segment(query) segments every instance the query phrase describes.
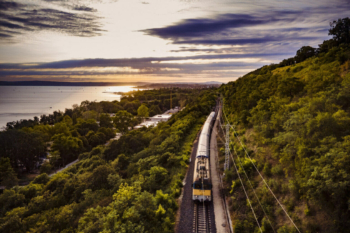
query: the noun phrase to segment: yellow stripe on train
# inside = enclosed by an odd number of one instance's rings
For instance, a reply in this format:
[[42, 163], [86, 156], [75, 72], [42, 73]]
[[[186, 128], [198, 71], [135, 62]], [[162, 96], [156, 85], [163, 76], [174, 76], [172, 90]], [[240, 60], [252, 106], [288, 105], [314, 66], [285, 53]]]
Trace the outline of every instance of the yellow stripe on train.
[[211, 190], [205, 190], [197, 189], [193, 189], [193, 195], [199, 196], [202, 195], [207, 196], [211, 196]]

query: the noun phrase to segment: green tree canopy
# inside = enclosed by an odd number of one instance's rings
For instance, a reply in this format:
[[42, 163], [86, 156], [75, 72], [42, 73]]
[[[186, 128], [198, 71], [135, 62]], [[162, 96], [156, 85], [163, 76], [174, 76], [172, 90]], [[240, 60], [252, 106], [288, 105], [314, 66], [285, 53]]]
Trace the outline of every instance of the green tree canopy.
[[149, 116], [149, 110], [147, 106], [143, 104], [138, 108], [137, 113], [138, 111], [138, 116], [145, 118]]
[[0, 157], [6, 157], [10, 158], [11, 164], [14, 169], [24, 166], [27, 172], [29, 172], [35, 168], [40, 156], [46, 154], [46, 145], [40, 134], [36, 132], [25, 132], [21, 130], [8, 130], [0, 133]]
[[350, 43], [350, 19], [348, 16], [347, 18], [339, 19], [336, 22], [336, 20], [330, 23], [331, 29], [329, 29], [329, 35], [332, 35], [334, 40], [339, 44], [344, 43]]
[[65, 164], [69, 161], [71, 161], [75, 159], [82, 150], [83, 148], [83, 142], [78, 138], [70, 136], [66, 136], [63, 134], [58, 134], [52, 137], [53, 141], [52, 150], [56, 150], [60, 152], [60, 154], [63, 164]]
[[1, 184], [5, 186], [6, 188], [10, 188], [18, 184], [18, 181], [17, 176], [11, 165], [10, 160], [9, 158], [0, 158], [0, 180]]
[[159, 114], [162, 112], [159, 106], [160, 105], [152, 105], [149, 110], [149, 115], [152, 116]]
[[100, 117], [100, 127], [111, 128], [113, 127], [113, 125], [111, 117], [110, 118], [109, 114], [101, 114]]
[[113, 121], [115, 125], [116, 129], [123, 133], [124, 133], [128, 131], [128, 127], [130, 127], [133, 119], [133, 115], [128, 112], [124, 110], [121, 110], [117, 112], [115, 117], [114, 117]]
[[315, 54], [316, 49], [310, 46], [304, 46], [298, 50], [295, 57], [296, 62], [298, 63], [303, 61], [310, 57], [314, 56]]

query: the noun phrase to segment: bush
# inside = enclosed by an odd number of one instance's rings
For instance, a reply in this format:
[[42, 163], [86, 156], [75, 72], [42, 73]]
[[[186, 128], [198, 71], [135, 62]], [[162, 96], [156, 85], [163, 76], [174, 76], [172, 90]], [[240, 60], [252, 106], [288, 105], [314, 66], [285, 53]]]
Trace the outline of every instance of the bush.
[[45, 174], [49, 174], [51, 172], [52, 168], [52, 165], [48, 162], [46, 161], [41, 165], [40, 170], [40, 174], [47, 173]]
[[281, 165], [277, 165], [273, 167], [272, 166], [271, 173], [274, 175], [283, 175], [284, 173], [282, 168]]
[[43, 173], [36, 177], [35, 178], [32, 182], [34, 184], [42, 184], [46, 185], [50, 179], [50, 177], [45, 173]]

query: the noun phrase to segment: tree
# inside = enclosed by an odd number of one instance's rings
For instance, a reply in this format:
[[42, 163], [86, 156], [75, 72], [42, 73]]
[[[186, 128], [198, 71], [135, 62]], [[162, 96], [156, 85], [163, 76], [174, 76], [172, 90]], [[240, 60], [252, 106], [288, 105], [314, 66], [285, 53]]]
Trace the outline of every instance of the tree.
[[69, 115], [65, 115], [62, 120], [62, 122], [66, 123], [66, 125], [71, 126], [72, 126], [73, 122], [73, 121]]
[[18, 184], [18, 179], [13, 169], [11, 169], [11, 171], [10, 169], [4, 178], [1, 184], [7, 188], [11, 188], [16, 185]]
[[111, 117], [110, 118], [109, 114], [101, 114], [100, 117], [100, 127], [111, 128], [113, 127], [113, 125]]
[[10, 188], [18, 184], [18, 181], [17, 176], [11, 165], [10, 160], [9, 158], [1, 158], [0, 161], [0, 178], [1, 184], [5, 186], [6, 188]]
[[145, 183], [146, 187], [149, 188], [150, 191], [155, 191], [159, 189], [166, 184], [167, 181], [168, 183], [168, 172], [165, 168], [158, 166], [153, 166], [149, 171], [150, 176], [147, 179]]
[[[52, 129], [52, 135], [59, 134], [63, 134], [67, 136], [70, 136], [71, 135], [70, 130], [67, 124], [63, 122], [58, 122], [60, 123], [56, 123]], [[68, 117], [68, 118], [65, 120], [69, 122], [69, 117], [69, 116], [65, 116]]]
[[49, 182], [50, 178], [46, 173], [43, 173], [36, 177], [35, 178], [32, 182], [34, 184], [42, 184], [46, 185]]
[[329, 29], [329, 34], [327, 35], [332, 35], [333, 37], [333, 39], [338, 45], [344, 43], [350, 43], [350, 18], [346, 17], [348, 18], [338, 19], [336, 22], [336, 20], [330, 23], [331, 29]]
[[40, 170], [40, 174], [47, 173], [45, 174], [49, 174], [51, 172], [52, 168], [52, 165], [48, 162], [46, 161], [41, 165]]
[[61, 158], [60, 153], [57, 149], [56, 151], [54, 151], [50, 152], [50, 153], [48, 157], [49, 157], [49, 161], [52, 166], [55, 167], [60, 159]]
[[71, 161], [78, 156], [78, 155], [81, 151], [83, 147], [83, 142], [78, 138], [70, 136], [66, 136], [63, 134], [58, 134], [52, 137], [53, 141], [52, 150], [58, 150], [62, 159], [63, 164], [65, 164], [69, 161]]
[[91, 130], [95, 132], [97, 131], [99, 127], [95, 120], [93, 119], [84, 120], [80, 118], [77, 119], [78, 123], [75, 126], [75, 127], [81, 136], [84, 136]]
[[143, 104], [143, 105], [140, 106], [137, 111], [138, 112], [138, 116], [145, 118], [149, 116], [149, 110], [147, 106]]
[[106, 165], [101, 165], [99, 166], [93, 170], [90, 181], [91, 183], [91, 188], [94, 190], [102, 189], [106, 189], [110, 188], [110, 186], [108, 180], [109, 175], [115, 173], [114, 169], [110, 166]]
[[304, 46], [298, 50], [295, 57], [295, 61], [298, 63], [303, 61], [315, 55], [315, 50], [316, 52], [315, 48], [314, 48], [310, 46]]
[[41, 136], [38, 132], [25, 132], [21, 130], [17, 130], [8, 130], [0, 133], [0, 157], [6, 157], [10, 158], [11, 164], [14, 169], [20, 168], [22, 165], [28, 173], [33, 169], [35, 169], [40, 156], [45, 155], [46, 151], [46, 145], [43, 140]]
[[89, 119], [95, 119], [95, 121], [98, 117], [98, 113], [96, 111], [92, 110], [93, 111], [87, 111], [82, 114], [84, 119], [88, 120]]
[[133, 120], [133, 115], [128, 112], [124, 110], [122, 110], [117, 112], [115, 117], [114, 117], [113, 121], [115, 125], [116, 129], [118, 129], [120, 132], [125, 133], [128, 131], [128, 127], [131, 126], [132, 118]]
[[288, 77], [286, 78], [281, 80], [278, 85], [277, 93], [278, 93], [283, 97], [285, 96], [292, 97], [299, 93], [299, 92], [303, 90], [304, 85], [301, 81], [294, 77]]
[[149, 115], [152, 116], [159, 114], [162, 112], [158, 105], [152, 105], [149, 110]]

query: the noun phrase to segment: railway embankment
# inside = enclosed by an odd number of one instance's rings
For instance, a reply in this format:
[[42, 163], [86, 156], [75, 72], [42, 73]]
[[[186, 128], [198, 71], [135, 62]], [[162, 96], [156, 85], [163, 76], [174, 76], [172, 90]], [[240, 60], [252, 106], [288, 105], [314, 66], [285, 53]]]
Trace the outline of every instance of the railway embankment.
[[218, 120], [220, 116], [221, 112], [219, 110], [217, 116], [212, 132], [210, 142], [210, 164], [212, 184], [213, 202], [214, 211], [215, 219], [216, 233], [228, 233], [232, 232], [230, 228], [230, 224], [229, 215], [226, 208], [224, 196], [222, 195], [220, 175], [219, 173], [217, 164], [218, 160], [217, 134]]

